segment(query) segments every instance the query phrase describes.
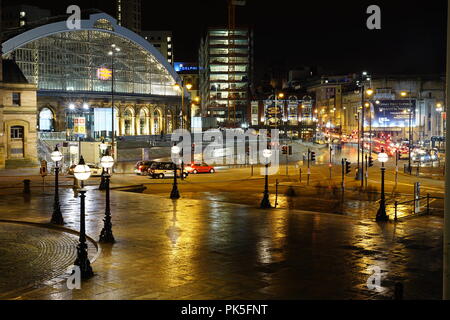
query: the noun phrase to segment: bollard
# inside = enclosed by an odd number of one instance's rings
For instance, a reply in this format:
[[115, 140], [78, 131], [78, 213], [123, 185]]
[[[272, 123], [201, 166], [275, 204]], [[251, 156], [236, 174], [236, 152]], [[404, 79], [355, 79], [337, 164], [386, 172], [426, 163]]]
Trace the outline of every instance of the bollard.
[[291, 197], [295, 197], [296, 195], [296, 193], [293, 187], [291, 186], [289, 186], [286, 192], [286, 196]]
[[277, 207], [278, 203], [277, 204], [278, 196], [278, 187], [279, 183], [277, 178], [276, 181], [276, 193], [275, 204], [275, 208]]
[[26, 179], [24, 180], [23, 181], [24, 185], [23, 192], [25, 194], [31, 194], [30, 186], [31, 180], [27, 179]]
[[398, 201], [395, 201], [395, 212], [394, 210], [395, 214], [394, 221], [397, 221], [398, 220], [397, 217]]
[[403, 284], [398, 282], [395, 284], [394, 299], [395, 300], [403, 300]]

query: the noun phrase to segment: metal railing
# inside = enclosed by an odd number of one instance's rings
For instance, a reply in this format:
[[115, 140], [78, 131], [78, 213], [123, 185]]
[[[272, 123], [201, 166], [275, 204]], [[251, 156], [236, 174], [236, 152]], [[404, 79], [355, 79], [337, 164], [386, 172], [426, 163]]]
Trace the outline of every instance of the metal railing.
[[41, 140], [63, 140], [65, 141], [67, 136], [65, 131], [63, 132], [38, 132], [38, 138]]
[[[409, 214], [402, 216], [403, 217], [401, 218], [410, 216], [427, 214], [428, 216], [430, 213], [430, 198], [431, 200], [430, 194], [427, 194], [426, 196], [415, 199], [410, 200], [401, 202], [397, 201], [394, 202], [394, 221], [398, 221], [398, 213], [399, 205], [405, 205], [412, 204], [412, 209]], [[421, 207], [420, 205], [420, 201], [422, 200], [426, 200], [426, 211], [424, 212], [420, 212]], [[419, 203], [419, 212], [416, 212], [416, 204], [417, 200]]]

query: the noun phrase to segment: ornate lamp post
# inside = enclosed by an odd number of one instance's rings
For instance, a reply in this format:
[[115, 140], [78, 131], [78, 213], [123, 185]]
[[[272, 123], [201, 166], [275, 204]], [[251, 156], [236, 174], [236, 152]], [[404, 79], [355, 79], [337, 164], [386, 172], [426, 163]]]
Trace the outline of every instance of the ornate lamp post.
[[54, 201], [53, 212], [51, 220], [51, 223], [62, 225], [64, 224], [64, 222], [61, 211], [60, 207], [59, 196], [59, 162], [62, 160], [63, 156], [61, 152], [59, 151], [57, 145], [54, 150], [51, 154], [51, 159], [54, 161], [55, 165], [55, 186]]
[[[99, 188], [99, 190], [104, 190], [106, 189], [105, 178], [105, 168], [102, 166], [101, 182]], [[103, 138], [102, 141], [99, 146], [102, 158], [103, 157], [105, 156], [105, 151], [106, 151], [108, 147]]]
[[389, 218], [386, 213], [385, 199], [384, 186], [384, 182], [385, 170], [384, 163], [388, 161], [388, 155], [385, 153], [383, 148], [381, 151], [382, 152], [378, 154], [378, 159], [381, 163], [382, 164], [381, 171], [381, 195], [380, 206], [377, 213], [376, 217], [376, 221], [387, 221], [390, 219]]
[[114, 243], [115, 241], [112, 231], [111, 215], [110, 208], [110, 171], [114, 164], [114, 160], [112, 156], [110, 156], [107, 151], [106, 153], [101, 159], [101, 165], [105, 172], [104, 175], [105, 180], [106, 196], [106, 205], [104, 221], [104, 226], [101, 232], [99, 242], [104, 243]]
[[178, 199], [181, 197], [180, 196], [177, 184], [177, 167], [178, 155], [181, 150], [180, 147], [176, 146], [173, 146], [171, 149], [172, 153], [172, 157], [174, 165], [174, 174], [173, 187], [170, 196], [171, 199]]
[[86, 189], [84, 189], [84, 181], [90, 177], [91, 173], [89, 166], [86, 165], [84, 160], [81, 155], [79, 163], [74, 169], [74, 174], [77, 179], [81, 182], [81, 189], [79, 190], [80, 196], [80, 230], [79, 243], [77, 247], [77, 258], [73, 264], [79, 266], [82, 278], [85, 279], [92, 277], [93, 273], [88, 256], [88, 252], [87, 247], [85, 229], [85, 199]]
[[272, 151], [270, 149], [267, 149], [263, 150], [263, 156], [265, 159], [265, 180], [264, 195], [260, 205], [260, 208], [270, 208], [272, 207], [270, 203], [269, 197], [268, 184], [268, 175], [269, 159], [272, 155]]

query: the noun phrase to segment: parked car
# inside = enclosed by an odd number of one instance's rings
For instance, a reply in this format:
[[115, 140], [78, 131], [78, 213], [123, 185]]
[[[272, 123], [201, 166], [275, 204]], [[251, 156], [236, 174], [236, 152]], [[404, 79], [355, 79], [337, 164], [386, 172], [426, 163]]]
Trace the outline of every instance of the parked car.
[[[150, 167], [148, 170], [148, 175], [153, 178], [163, 179], [167, 177], [173, 177], [174, 175], [174, 169], [175, 164], [172, 162], [154, 162]], [[180, 174], [181, 170], [178, 166], [177, 171], [177, 177], [181, 177]], [[188, 173], [185, 169], [183, 172], [183, 176], [185, 179], [188, 175]]]
[[[91, 176], [95, 177], [96, 176], [101, 176], [103, 169], [101, 166], [94, 164], [91, 163], [87, 163], [91, 171]], [[73, 175], [74, 173], [74, 169], [76, 166], [76, 164], [69, 166], [68, 173], [69, 175]]]
[[185, 170], [189, 173], [197, 174], [200, 173], [215, 173], [215, 170], [213, 166], [208, 165], [205, 163], [200, 163], [202, 164], [196, 163], [192, 163], [190, 164], [185, 166]]
[[152, 164], [156, 162], [154, 161], [140, 161], [136, 163], [134, 171], [136, 175], [148, 175], [148, 171]]

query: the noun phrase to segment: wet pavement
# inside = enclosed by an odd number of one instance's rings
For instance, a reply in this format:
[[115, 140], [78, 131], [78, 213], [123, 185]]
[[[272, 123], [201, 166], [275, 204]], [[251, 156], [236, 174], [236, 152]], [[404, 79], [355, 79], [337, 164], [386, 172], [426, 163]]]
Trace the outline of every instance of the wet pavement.
[[[92, 265], [96, 276], [82, 283], [82, 290], [68, 290], [64, 282], [45, 282], [41, 276], [32, 280], [42, 282], [42, 286], [9, 298], [32, 299], [392, 299], [395, 282], [404, 283], [405, 299], [441, 299], [442, 247], [442, 217], [424, 216], [395, 223], [379, 224], [370, 219], [289, 209], [261, 210], [255, 207], [224, 202], [188, 199], [173, 201], [163, 196], [112, 191], [113, 234], [118, 242], [113, 245], [101, 245], [101, 253]], [[29, 221], [46, 224], [51, 217], [53, 199], [51, 195], [43, 196], [37, 194], [25, 199], [19, 192], [14, 195], [0, 195], [0, 219]], [[90, 189], [87, 194], [87, 234], [97, 240], [101, 230], [104, 210], [104, 193]], [[61, 193], [62, 210], [67, 228], [79, 230], [79, 202], [70, 189], [63, 189]], [[8, 259], [8, 263], [13, 269], [11, 276], [21, 278], [30, 271], [22, 259]], [[366, 284], [374, 266], [381, 269], [381, 286], [378, 291], [368, 289]], [[53, 267], [48, 257], [50, 272], [43, 272], [49, 277], [61, 270], [66, 262]], [[41, 231], [27, 231], [27, 234], [42, 238]]]
[[[56, 278], [65, 273], [68, 267], [72, 265], [76, 257], [76, 248], [78, 241], [78, 235], [49, 228], [39, 225], [4, 222], [0, 221], [0, 298], [18, 295], [22, 292], [28, 292], [36, 287], [40, 287], [47, 280]], [[90, 255], [92, 260], [93, 255], [97, 250], [91, 242], [91, 248]]]

